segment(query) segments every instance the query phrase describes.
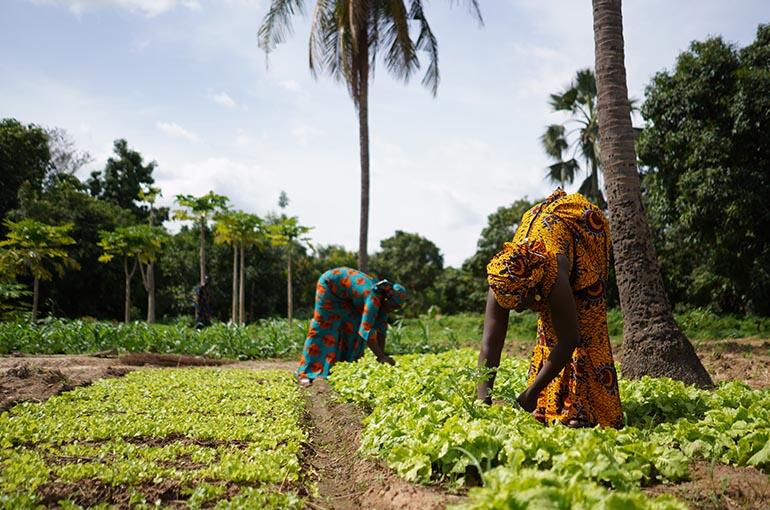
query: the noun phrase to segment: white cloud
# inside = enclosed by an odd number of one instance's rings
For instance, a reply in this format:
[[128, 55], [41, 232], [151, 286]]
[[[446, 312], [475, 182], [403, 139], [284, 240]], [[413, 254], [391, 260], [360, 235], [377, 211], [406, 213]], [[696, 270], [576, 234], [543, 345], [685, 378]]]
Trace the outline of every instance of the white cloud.
[[225, 92], [220, 93], [213, 93], [209, 95], [210, 99], [216, 103], [227, 108], [233, 109], [236, 105], [235, 101]]
[[286, 90], [295, 92], [300, 90], [300, 86], [298, 82], [294, 80], [286, 80], [279, 82], [279, 86], [280, 86]]
[[225, 157], [210, 157], [205, 159], [184, 163], [178, 166], [167, 165], [158, 169], [156, 175], [156, 182], [165, 190], [173, 190], [173, 194], [188, 194], [201, 195], [213, 190], [217, 193], [227, 196], [236, 208], [259, 214], [265, 214], [265, 204], [270, 203], [280, 191], [275, 183], [279, 181], [262, 167], [255, 164], [248, 164]]
[[174, 122], [163, 122], [159, 121], [155, 123], [157, 128], [171, 137], [183, 139], [193, 142], [197, 142], [199, 138], [196, 134], [189, 131]]
[[63, 6], [68, 7], [75, 15], [80, 15], [87, 10], [98, 8], [111, 7], [116, 7], [128, 10], [132, 12], [139, 12], [149, 17], [156, 16], [179, 7], [197, 11], [201, 10], [202, 6], [198, 0], [28, 0], [33, 3], [40, 4]]
[[319, 129], [309, 125], [304, 124], [300, 124], [292, 129], [292, 134], [298, 144], [303, 146], [307, 145], [314, 139], [318, 137], [323, 134], [323, 131]]

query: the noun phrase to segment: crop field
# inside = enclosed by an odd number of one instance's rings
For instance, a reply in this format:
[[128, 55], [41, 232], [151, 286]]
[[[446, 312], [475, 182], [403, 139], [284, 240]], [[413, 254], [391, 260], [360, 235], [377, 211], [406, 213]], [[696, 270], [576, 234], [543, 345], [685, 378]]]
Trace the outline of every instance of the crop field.
[[[465, 347], [479, 340], [481, 317], [467, 315], [408, 318], [390, 328], [388, 350], [397, 354], [395, 367], [378, 364], [369, 353], [356, 363], [337, 363], [328, 384], [316, 383], [309, 389], [298, 388], [291, 373], [306, 323], [273, 321], [242, 328], [220, 324], [199, 332], [179, 325], [118, 325], [81, 321], [53, 321], [32, 327], [0, 323], [0, 341], [5, 353], [28, 353], [0, 357], [0, 394], [37, 382], [54, 388], [31, 396], [23, 394], [0, 415], [0, 509], [31, 508], [372, 508], [485, 509], [509, 508], [704, 509], [770, 508], [770, 348], [761, 322], [691, 322], [691, 335], [697, 339], [730, 330], [759, 333], [754, 339], [695, 341], [699, 354], [720, 385], [710, 392], [665, 379], [619, 380], [626, 423], [624, 429], [572, 429], [562, 426], [544, 427], [515, 406], [515, 397], [524, 387], [531, 341], [509, 339], [490, 408], [475, 400], [477, 350]], [[107, 349], [123, 352], [187, 353], [222, 359], [217, 367], [145, 368], [118, 364], [129, 355], [110, 353], [107, 358], [65, 354]], [[91, 380], [76, 378], [77, 371], [89, 364], [100, 367]], [[524, 338], [531, 326], [526, 316], [509, 331]]]
[[128, 506], [139, 509], [184, 503], [191, 508], [300, 508], [307, 490], [300, 466], [300, 454], [307, 435], [299, 426], [305, 403], [289, 372], [197, 369], [140, 370], [120, 379], [102, 380], [90, 386], [56, 396], [43, 403], [19, 404], [0, 418], [0, 507], [9, 509], [54, 506], [65, 508]]
[[624, 429], [572, 429], [561, 426], [543, 427], [527, 413], [514, 407], [515, 398], [525, 385], [527, 360], [507, 357], [499, 370], [495, 397], [501, 405], [486, 406], [474, 401], [475, 373], [472, 369], [477, 353], [469, 350], [456, 350], [437, 355], [403, 356], [394, 370], [377, 364], [372, 358], [338, 367], [330, 381], [341, 398], [359, 403], [371, 411], [361, 437], [361, 452], [381, 458], [403, 478], [421, 483], [444, 482], [451, 486], [484, 485], [471, 491], [466, 508], [688, 508], [667, 495], [650, 498], [640, 491], [643, 487], [677, 482], [688, 478], [688, 465], [697, 460], [741, 466], [750, 465], [768, 473], [770, 463], [770, 390], [753, 390], [738, 382], [724, 383], [714, 392], [698, 390], [670, 380], [645, 378], [638, 381], [621, 380], [621, 393], [627, 424]]

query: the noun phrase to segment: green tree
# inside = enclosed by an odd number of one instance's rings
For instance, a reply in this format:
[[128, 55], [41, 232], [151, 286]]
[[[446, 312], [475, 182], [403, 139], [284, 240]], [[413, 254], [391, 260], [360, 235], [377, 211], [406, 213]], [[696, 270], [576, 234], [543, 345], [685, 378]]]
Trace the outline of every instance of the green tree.
[[[352, 2], [345, 0], [317, 0], [314, 7], [309, 44], [309, 65], [314, 77], [319, 72], [327, 72], [346, 85], [359, 116], [359, 132], [361, 179], [360, 228], [359, 237], [359, 269], [366, 272], [368, 265], [368, 229], [370, 168], [368, 114], [368, 88], [377, 55], [384, 51], [384, 59], [387, 70], [393, 75], [406, 81], [420, 68], [419, 51], [427, 52], [429, 62], [422, 82], [435, 96], [439, 83], [438, 44], [425, 15], [422, 0], [412, 0], [408, 2], [388, 0], [363, 0]], [[259, 30], [259, 45], [268, 53], [285, 40], [286, 35], [291, 32], [290, 17], [304, 9], [305, 0], [271, 0], [269, 9]], [[477, 0], [466, 0], [466, 4], [481, 24], [482, 19]], [[416, 24], [416, 40], [410, 35], [410, 23]]]
[[126, 323], [130, 322], [131, 310], [131, 282], [138, 266], [142, 275], [142, 279], [148, 294], [148, 320], [154, 320], [154, 287], [150, 288], [146, 268], [157, 260], [162, 250], [167, 237], [166, 232], [161, 228], [148, 225], [134, 225], [127, 227], [120, 227], [111, 232], [101, 231], [100, 235], [101, 239], [98, 245], [104, 250], [98, 261], [105, 263], [112, 261], [116, 257], [122, 257], [125, 281], [125, 296], [124, 319]]
[[45, 302], [52, 306], [51, 312], [70, 317], [92, 316], [102, 318], [114, 317], [122, 309], [123, 297], [120, 290], [123, 279], [118, 269], [99, 263], [97, 259], [102, 252], [98, 244], [100, 230], [112, 230], [119, 226], [125, 226], [137, 221], [132, 213], [112, 203], [92, 197], [85, 186], [73, 175], [56, 173], [46, 180], [42, 190], [24, 184], [19, 194], [19, 208], [8, 215], [12, 219], [30, 218], [46, 224], [73, 224], [71, 235], [78, 243], [68, 249], [72, 257], [80, 263], [82, 271], [66, 273], [59, 279], [55, 287], [40, 290], [48, 296]]
[[48, 174], [48, 179], [61, 175], [67, 175], [74, 176], [76, 172], [89, 163], [94, 160], [88, 152], [77, 149], [74, 141], [71, 135], [65, 130], [61, 128], [55, 127], [45, 129], [50, 153], [50, 166]]
[[51, 162], [51, 155], [48, 144], [48, 137], [43, 129], [33, 124], [24, 125], [15, 119], [7, 118], [0, 121], [0, 218], [5, 217], [8, 212], [18, 207], [18, 200], [17, 195], [22, 185], [27, 182], [33, 189], [39, 189], [48, 170]]
[[317, 273], [316, 277], [329, 269], [340, 267], [355, 267], [357, 262], [357, 253], [346, 250], [343, 246], [331, 244], [333, 245], [317, 246], [315, 250], [315, 264], [316, 268], [314, 272]]
[[305, 235], [314, 228], [300, 225], [298, 217], [287, 217], [282, 215], [277, 221], [268, 225], [266, 232], [268, 237], [275, 246], [286, 246], [287, 272], [287, 317], [291, 325], [293, 317], [292, 267], [292, 255], [295, 244], [304, 244], [309, 246], [309, 239]]
[[215, 242], [227, 244], [233, 247], [232, 311], [231, 316], [232, 322], [243, 324], [245, 320], [245, 286], [246, 260], [245, 255], [247, 247], [258, 244], [264, 240], [265, 236], [262, 229], [262, 220], [256, 215], [240, 211], [227, 211], [216, 216], [215, 235]]
[[438, 247], [431, 241], [415, 233], [409, 233], [397, 230], [394, 235], [381, 241], [380, 250], [372, 258], [372, 267], [379, 276], [404, 285], [409, 293], [410, 304], [409, 309], [418, 313], [427, 309], [431, 299], [425, 294], [434, 284], [436, 280], [443, 272], [443, 258]]
[[624, 376], [634, 378], [644, 375], [665, 376], [704, 386], [712, 384], [711, 378], [702, 365], [689, 341], [676, 324], [667, 298], [643, 209], [639, 176], [636, 165], [635, 134], [631, 122], [631, 109], [628, 99], [625, 68], [621, 0], [593, 0], [593, 8], [598, 125], [602, 142], [602, 160], [607, 194], [617, 281], [624, 320], [624, 343], [622, 363]]
[[72, 269], [79, 269], [79, 264], [68, 254], [67, 247], [77, 243], [69, 234], [72, 229], [72, 224], [57, 226], [45, 224], [31, 219], [24, 219], [17, 222], [6, 219], [4, 224], [8, 230], [7, 238], [0, 243], [0, 248], [5, 248], [0, 254], [1, 265], [9, 272], [13, 274], [30, 274], [33, 278], [33, 293], [32, 320], [36, 321], [39, 305], [39, 284], [41, 280], [48, 281], [52, 279], [52, 270], [61, 276], [67, 268]]
[[93, 171], [91, 177], [86, 183], [92, 195], [100, 199], [111, 202], [125, 209], [131, 210], [138, 219], [145, 220], [148, 214], [147, 208], [137, 205], [142, 187], [153, 185], [154, 181], [152, 174], [158, 163], [153, 161], [145, 165], [142, 155], [129, 147], [125, 139], [114, 140], [114, 149], [115, 157], [109, 158], [103, 172]]
[[767, 206], [767, 197], [770, 193], [770, 146], [767, 142], [770, 129], [770, 25], [760, 25], [753, 44], [739, 49], [717, 37], [694, 43], [679, 56], [673, 69], [658, 73], [649, 84], [642, 113], [647, 122], [638, 143], [640, 162], [648, 168], [643, 179], [647, 212], [669, 295], [673, 302], [712, 308], [721, 312], [770, 314], [770, 236], [770, 210]]
[[[147, 320], [149, 324], [155, 323], [156, 317], [156, 293], [155, 266], [157, 256], [149, 259], [146, 264], [146, 268], [142, 273], [142, 277], [144, 286], [148, 295]], [[155, 208], [155, 203], [158, 197], [162, 196], [161, 188], [148, 185], [139, 190], [138, 201], [147, 204], [148, 212], [148, 225], [152, 228], [160, 215], [160, 221], [163, 222], [163, 217], [167, 216], [168, 212], [168, 208], [162, 208], [159, 215], [158, 209]], [[162, 241], [166, 240], [167, 235], [162, 235]], [[158, 236], [163, 230], [157, 230]]]
[[174, 219], [193, 221], [199, 230], [199, 253], [200, 275], [200, 285], [204, 284], [206, 273], [206, 255], [205, 246], [206, 234], [208, 222], [218, 213], [227, 209], [229, 200], [226, 196], [215, 194], [212, 190], [206, 194], [201, 196], [187, 195], [176, 195], [176, 202], [185, 209], [178, 210], [174, 211]]
[[[577, 158], [584, 160], [586, 177], [579, 187], [579, 192], [604, 209], [606, 205], [599, 182], [600, 164], [599, 129], [596, 105], [597, 100], [596, 77], [591, 69], [578, 70], [572, 83], [562, 92], [550, 95], [549, 104], [554, 112], [567, 112], [571, 117], [562, 124], [550, 124], [540, 139], [546, 154], [555, 162], [548, 167], [547, 174], [548, 179], [564, 188], [566, 183], [572, 183], [581, 166]], [[635, 101], [628, 99], [632, 109], [635, 109]]]
[[525, 197], [514, 202], [509, 206], [500, 207], [487, 217], [487, 224], [482, 231], [477, 242], [477, 249], [474, 254], [463, 262], [462, 270], [470, 275], [473, 282], [473, 293], [470, 299], [477, 304], [476, 309], [482, 309], [487, 297], [488, 289], [486, 267], [491, 258], [502, 249], [504, 243], [511, 241], [524, 213], [541, 200], [531, 201]]

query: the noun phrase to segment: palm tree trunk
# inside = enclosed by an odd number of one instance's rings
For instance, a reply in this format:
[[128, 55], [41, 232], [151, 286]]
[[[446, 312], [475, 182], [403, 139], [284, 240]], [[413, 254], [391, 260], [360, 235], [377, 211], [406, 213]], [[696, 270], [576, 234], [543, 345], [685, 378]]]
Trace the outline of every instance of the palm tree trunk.
[[205, 241], [205, 224], [202, 220], [200, 223], [199, 244], [199, 250], [200, 272], [200, 285], [204, 285], [205, 281], [206, 271], [206, 264]]
[[597, 106], [601, 145], [601, 155], [608, 201], [617, 280], [624, 319], [624, 335], [622, 361], [623, 376], [636, 379], [642, 376], [669, 377], [700, 386], [709, 386], [713, 384], [709, 375], [702, 365], [689, 341], [676, 324], [665, 291], [641, 200], [640, 181], [636, 166], [636, 159], [626, 81], [622, 24], [621, 0], [593, 0], [596, 78], [598, 94]]
[[359, 130], [361, 177], [360, 229], [359, 236], [359, 245], [358, 268], [365, 273], [368, 269], [368, 239], [370, 175], [369, 137], [368, 120], [368, 73], [369, 67], [367, 51], [359, 51], [359, 60], [360, 72], [358, 98]]
[[38, 313], [39, 301], [39, 283], [40, 279], [35, 276], [33, 286], [33, 295], [32, 318], [32, 322], [35, 322]]
[[233, 267], [232, 290], [232, 298], [231, 321], [233, 324], [237, 324], [238, 302], [238, 252], [237, 245], [233, 242]]
[[290, 240], [288, 245], [287, 268], [287, 316], [290, 327], [293, 319], [293, 304], [292, 281], [292, 257], [291, 242]]
[[147, 324], [154, 324], [156, 319], [156, 309], [155, 290], [154, 267], [154, 263], [150, 262], [147, 266], [147, 272], [146, 276], [147, 284], [148, 301], [147, 310]]
[[245, 319], [245, 305], [244, 301], [245, 293], [245, 250], [244, 243], [241, 243], [240, 248], [240, 275], [239, 298], [239, 323], [244, 325]]

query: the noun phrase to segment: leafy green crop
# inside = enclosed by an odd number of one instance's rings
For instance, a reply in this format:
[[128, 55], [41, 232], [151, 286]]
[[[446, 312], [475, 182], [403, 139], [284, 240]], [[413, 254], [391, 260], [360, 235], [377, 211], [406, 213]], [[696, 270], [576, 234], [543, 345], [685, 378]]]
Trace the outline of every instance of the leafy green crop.
[[[305, 403], [291, 375], [285, 372], [198, 368], [136, 371], [120, 379], [101, 380], [89, 387], [61, 394], [41, 404], [21, 403], [0, 416], [0, 508], [31, 508], [44, 502], [41, 498], [55, 487], [74, 487], [84, 483], [131, 495], [132, 506], [153, 505], [152, 496], [162, 486], [194, 508], [215, 504], [217, 508], [265, 507], [270, 508], [298, 508], [302, 506], [300, 494], [307, 493], [307, 480], [300, 468], [299, 454], [307, 436], [300, 426]], [[70, 508], [98, 503], [71, 489], [71, 496], [61, 500], [61, 505]]]
[[131, 352], [150, 352], [201, 355], [217, 358], [244, 359], [278, 357], [298, 354], [302, 348], [307, 330], [307, 322], [298, 321], [291, 327], [286, 320], [267, 319], [250, 326], [238, 326], [219, 323], [207, 328], [199, 330], [180, 324], [172, 325], [151, 325], [139, 322], [125, 324], [51, 319], [35, 325], [27, 323], [0, 323], [0, 354], [7, 354], [15, 351], [40, 354], [75, 354], [114, 349]]
[[[330, 381], [342, 398], [361, 404], [370, 409], [361, 438], [361, 451], [381, 457], [405, 479], [425, 483], [435, 480], [449, 480], [461, 485], [472, 472], [481, 472], [482, 479], [495, 466], [537, 477], [532, 470], [546, 471], [561, 481], [588, 482], [636, 494], [640, 486], [684, 479], [688, 474], [689, 461], [694, 458], [770, 469], [770, 391], [754, 391], [739, 383], [724, 384], [712, 393], [666, 379], [621, 380], [621, 392], [627, 423], [625, 429], [573, 429], [562, 426], [544, 427], [527, 413], [509, 405], [485, 406], [475, 400], [476, 351], [460, 350], [431, 355], [398, 357], [396, 368], [378, 364], [369, 356], [356, 363], [336, 365]], [[525, 385], [527, 360], [505, 357], [498, 372], [494, 398], [512, 402]], [[569, 492], [571, 485], [565, 482], [553, 486], [561, 493]], [[502, 486], [517, 487], [519, 482], [501, 482]], [[641, 494], [632, 496], [637, 501], [647, 501]]]

